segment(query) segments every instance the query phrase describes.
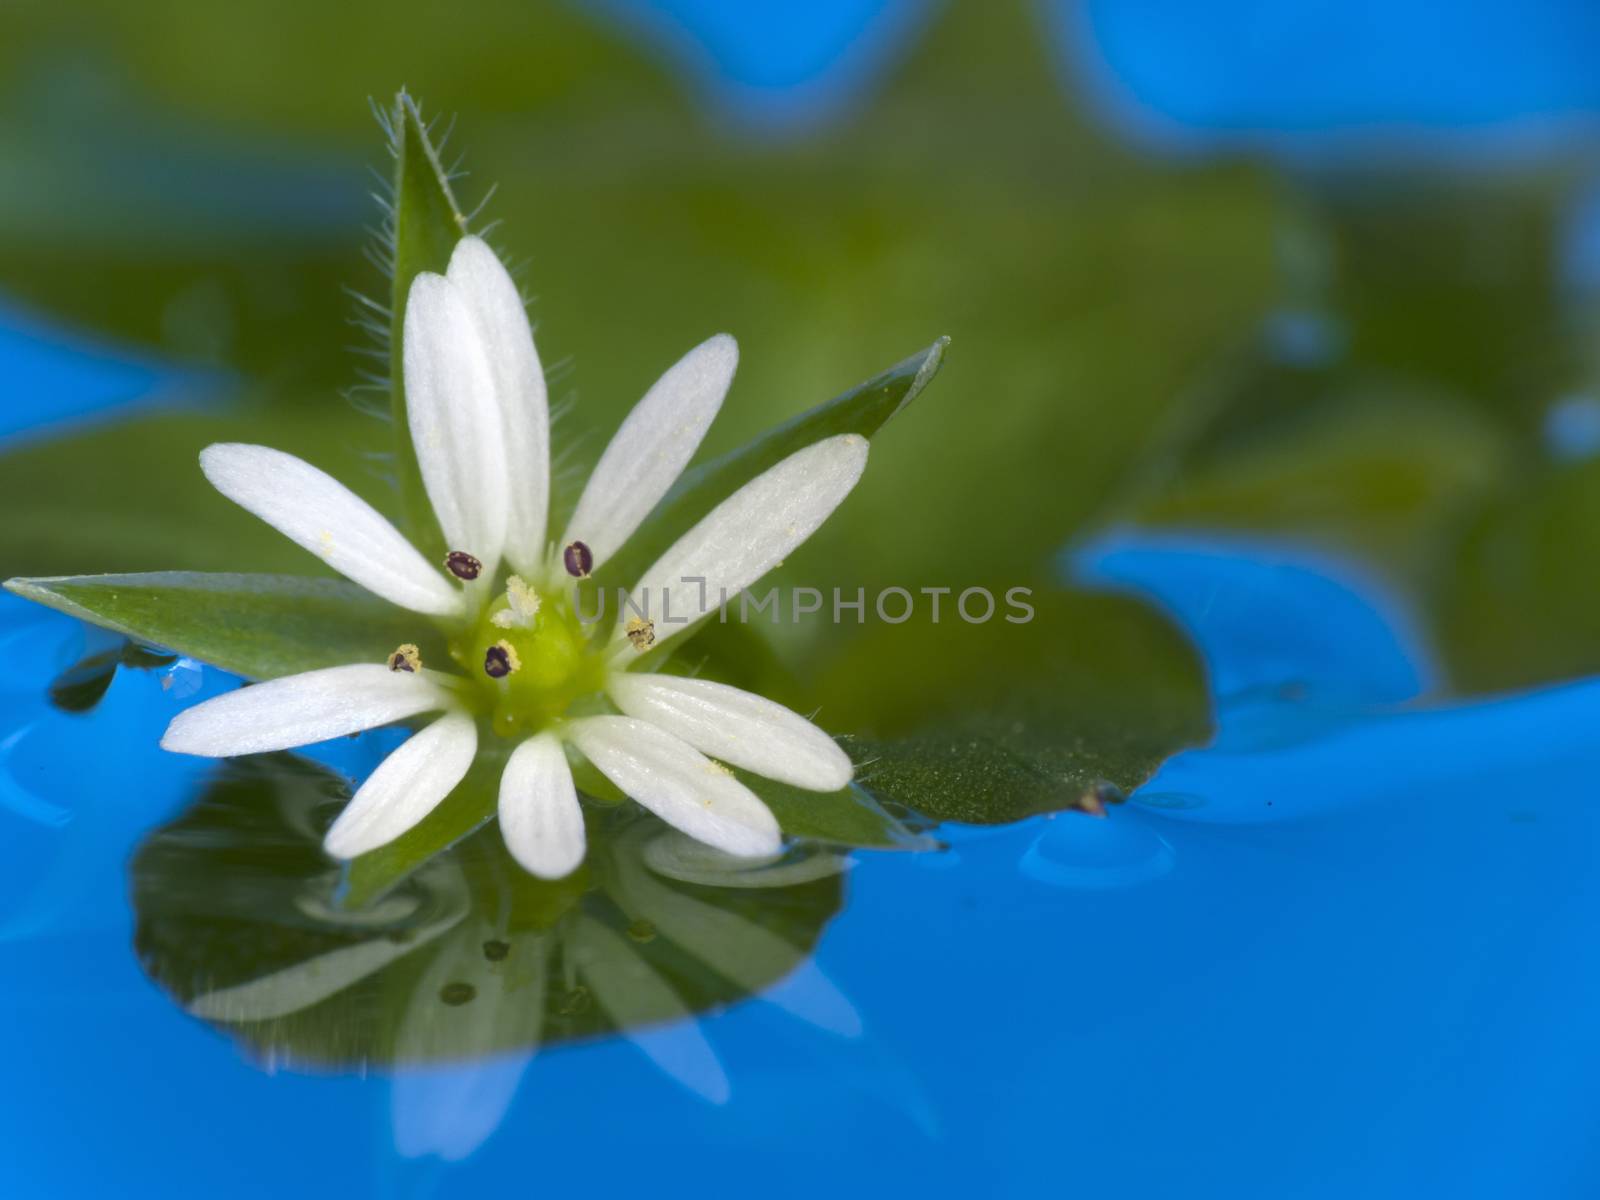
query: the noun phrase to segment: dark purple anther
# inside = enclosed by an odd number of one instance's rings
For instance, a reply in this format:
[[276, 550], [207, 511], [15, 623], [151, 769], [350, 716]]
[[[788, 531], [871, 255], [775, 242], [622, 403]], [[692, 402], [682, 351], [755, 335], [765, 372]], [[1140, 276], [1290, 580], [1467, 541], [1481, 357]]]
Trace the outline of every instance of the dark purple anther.
[[586, 578], [591, 574], [593, 567], [593, 555], [589, 547], [582, 541], [575, 541], [565, 547], [563, 554], [564, 566], [569, 575], [578, 578]]
[[449, 553], [445, 561], [446, 568], [456, 577], [464, 581], [475, 580], [482, 572], [482, 563], [477, 558], [463, 551], [456, 550]]

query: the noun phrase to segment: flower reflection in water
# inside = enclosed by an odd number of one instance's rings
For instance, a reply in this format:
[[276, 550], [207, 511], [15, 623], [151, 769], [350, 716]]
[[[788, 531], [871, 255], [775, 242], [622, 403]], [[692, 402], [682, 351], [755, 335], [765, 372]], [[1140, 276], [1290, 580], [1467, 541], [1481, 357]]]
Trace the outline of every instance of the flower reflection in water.
[[808, 958], [824, 926], [841, 906], [846, 859], [822, 849], [801, 849], [769, 863], [734, 859], [685, 838], [634, 806], [597, 809], [590, 815], [591, 856], [580, 870], [562, 881], [541, 881], [517, 868], [491, 827], [426, 863], [407, 880], [357, 910], [340, 905], [343, 876], [320, 850], [321, 837], [346, 798], [341, 778], [304, 760], [279, 755], [240, 760], [224, 768], [198, 803], [143, 842], [132, 863], [137, 951], [144, 968], [186, 1011], [231, 1034], [267, 1070], [392, 1072], [394, 1141], [401, 1154], [461, 1158], [475, 1150], [499, 1125], [532, 1058], [543, 1048], [620, 1033], [678, 1082], [715, 1104], [728, 1099], [730, 1081], [695, 1017], [757, 994], [795, 1017], [845, 1037], [859, 1032], [859, 1019], [847, 1000]]

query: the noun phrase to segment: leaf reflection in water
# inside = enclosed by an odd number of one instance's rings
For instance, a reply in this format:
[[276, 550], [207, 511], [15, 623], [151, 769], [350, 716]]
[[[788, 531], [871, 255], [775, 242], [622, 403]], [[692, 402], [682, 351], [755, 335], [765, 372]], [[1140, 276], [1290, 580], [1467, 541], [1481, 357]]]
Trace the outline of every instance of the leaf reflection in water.
[[857, 1012], [808, 958], [825, 924], [840, 909], [847, 859], [822, 849], [802, 849], [765, 864], [732, 859], [686, 841], [633, 806], [589, 810], [590, 859], [563, 881], [543, 882], [516, 868], [492, 829], [471, 836], [359, 910], [340, 905], [341, 872], [320, 850], [321, 835], [347, 795], [343, 779], [324, 768], [284, 754], [228, 763], [193, 807], [146, 838], [132, 861], [136, 949], [145, 971], [191, 1014], [229, 1033], [266, 1069], [392, 1072], [395, 1144], [402, 1154], [460, 1158], [496, 1129], [530, 1060], [541, 1048], [620, 1033], [681, 1084], [714, 1103], [727, 1099], [730, 1081], [694, 1016], [758, 994], [796, 1018], [845, 1037], [861, 1031]]

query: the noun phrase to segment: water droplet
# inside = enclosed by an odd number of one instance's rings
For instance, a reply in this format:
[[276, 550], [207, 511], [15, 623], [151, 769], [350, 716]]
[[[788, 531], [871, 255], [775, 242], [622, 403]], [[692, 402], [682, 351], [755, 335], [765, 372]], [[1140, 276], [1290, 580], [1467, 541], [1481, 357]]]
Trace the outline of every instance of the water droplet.
[[186, 699], [196, 694], [201, 688], [204, 682], [204, 666], [191, 658], [180, 658], [160, 674], [160, 685], [165, 694], [174, 699]]
[[1057, 887], [1096, 889], [1131, 886], [1159, 878], [1171, 870], [1175, 862], [1175, 851], [1162, 837], [1135, 819], [1113, 816], [1104, 820], [1062, 819], [1050, 822], [1021, 858], [1020, 871], [1029, 878]]

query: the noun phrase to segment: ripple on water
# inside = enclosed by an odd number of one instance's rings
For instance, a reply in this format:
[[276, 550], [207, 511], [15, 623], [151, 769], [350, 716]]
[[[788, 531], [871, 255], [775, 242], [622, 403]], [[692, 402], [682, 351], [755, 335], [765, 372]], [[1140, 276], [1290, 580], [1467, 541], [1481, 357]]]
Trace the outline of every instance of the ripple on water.
[[36, 911], [38, 891], [55, 870], [72, 816], [71, 808], [47, 799], [37, 784], [49, 776], [40, 770], [41, 742], [48, 743], [48, 737], [40, 737], [44, 719], [15, 726], [0, 735], [0, 876], [6, 880], [0, 891], [0, 944], [10, 939], [30, 924], [29, 914]]
[[1126, 887], [1148, 882], [1169, 873], [1177, 857], [1171, 845], [1146, 825], [1126, 814], [1114, 813], [1100, 820], [1067, 813], [1047, 822], [1042, 833], [1032, 842], [1018, 866], [1025, 877], [1056, 887], [1090, 889]]
[[1162, 791], [1150, 793], [1135, 792], [1128, 802], [1136, 807], [1145, 808], [1166, 812], [1195, 810], [1206, 806], [1207, 802], [1205, 798], [1197, 793], [1181, 791]]
[[0, 737], [0, 812], [19, 817], [28, 824], [54, 829], [64, 827], [70, 820], [71, 810], [47, 799], [26, 782], [29, 776], [38, 774], [37, 766], [28, 767], [26, 751], [29, 740], [43, 722], [33, 721], [11, 730]]
[[19, 598], [0, 595], [0, 662], [6, 663], [6, 670], [0, 673], [0, 694], [11, 696], [32, 695], [43, 696], [48, 682], [74, 663], [85, 650], [84, 628], [71, 618], [49, 613]]

